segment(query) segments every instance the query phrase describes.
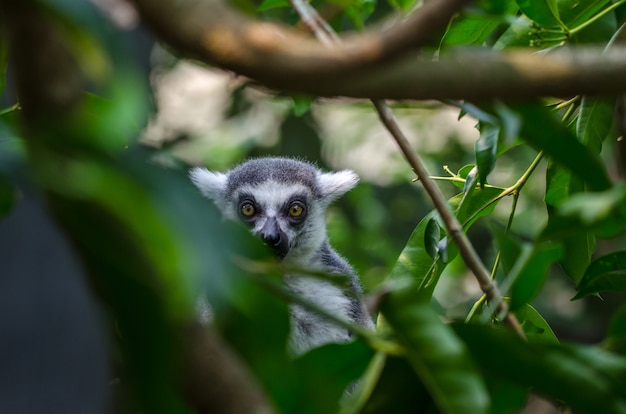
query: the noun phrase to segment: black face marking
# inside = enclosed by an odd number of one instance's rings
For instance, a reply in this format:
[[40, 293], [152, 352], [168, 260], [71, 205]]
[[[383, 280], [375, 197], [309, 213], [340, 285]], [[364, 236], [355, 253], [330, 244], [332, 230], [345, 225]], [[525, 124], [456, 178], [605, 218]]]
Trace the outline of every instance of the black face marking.
[[308, 211], [308, 207], [307, 198], [305, 194], [297, 194], [292, 197], [285, 203], [283, 205], [281, 209], [282, 214], [289, 220], [290, 224], [298, 226], [303, 223], [307, 216]]
[[254, 221], [262, 211], [261, 209], [257, 204], [254, 198], [250, 195], [246, 194], [242, 194], [239, 198], [237, 213], [241, 220], [247, 223], [250, 223]]

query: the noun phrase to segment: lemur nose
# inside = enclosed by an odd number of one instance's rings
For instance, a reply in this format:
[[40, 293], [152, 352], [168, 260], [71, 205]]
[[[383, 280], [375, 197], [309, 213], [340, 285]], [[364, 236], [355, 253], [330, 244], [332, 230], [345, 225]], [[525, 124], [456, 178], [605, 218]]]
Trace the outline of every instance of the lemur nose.
[[285, 257], [289, 250], [289, 242], [287, 236], [283, 233], [274, 217], [269, 217], [260, 231], [259, 234], [263, 241], [273, 249], [278, 257], [281, 258]]
[[276, 232], [271, 232], [267, 233], [264, 233], [261, 235], [264, 242], [268, 243], [272, 246], [277, 246], [279, 245], [281, 241], [281, 237], [280, 233]]

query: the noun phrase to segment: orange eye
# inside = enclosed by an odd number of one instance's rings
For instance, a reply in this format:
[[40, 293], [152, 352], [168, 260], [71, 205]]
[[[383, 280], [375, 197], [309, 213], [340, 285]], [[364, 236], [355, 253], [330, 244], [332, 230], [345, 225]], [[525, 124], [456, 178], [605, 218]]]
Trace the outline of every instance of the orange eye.
[[305, 210], [303, 205], [299, 203], [292, 203], [289, 207], [288, 213], [290, 217], [297, 218], [302, 216]]
[[243, 216], [248, 217], [252, 217], [255, 213], [256, 211], [254, 206], [250, 203], [246, 203], [241, 206], [241, 212]]

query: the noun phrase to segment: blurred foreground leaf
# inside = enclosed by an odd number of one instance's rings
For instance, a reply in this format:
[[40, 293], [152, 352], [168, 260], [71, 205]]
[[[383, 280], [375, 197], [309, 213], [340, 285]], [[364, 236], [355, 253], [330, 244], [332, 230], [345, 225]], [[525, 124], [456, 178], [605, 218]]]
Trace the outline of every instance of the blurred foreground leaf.
[[463, 412], [482, 413], [488, 411], [489, 397], [483, 378], [474, 365], [469, 352], [448, 325], [444, 325], [426, 300], [416, 300], [413, 285], [395, 290], [386, 297], [381, 306], [382, 312], [401, 344], [405, 345], [407, 352], [407, 359], [442, 413], [454, 413]]
[[572, 408], [573, 412], [588, 413], [626, 413], [626, 397], [622, 391], [626, 385], [626, 360], [599, 348], [590, 346], [545, 344], [525, 342], [511, 332], [486, 326], [454, 324], [454, 329], [464, 342], [478, 364], [486, 373], [521, 386], [530, 386], [538, 393], [553, 399], [562, 401]]

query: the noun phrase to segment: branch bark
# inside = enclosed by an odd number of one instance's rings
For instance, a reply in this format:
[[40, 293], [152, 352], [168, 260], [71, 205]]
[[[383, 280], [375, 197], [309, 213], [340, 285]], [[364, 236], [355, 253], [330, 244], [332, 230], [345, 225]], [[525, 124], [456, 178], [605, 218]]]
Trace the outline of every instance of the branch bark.
[[143, 19], [159, 37], [184, 57], [190, 57], [251, 78], [271, 88], [321, 96], [343, 96], [380, 99], [456, 99], [483, 100], [496, 98], [523, 99], [541, 96], [568, 96], [578, 94], [618, 94], [626, 91], [626, 46], [615, 47], [603, 54], [602, 48], [564, 49], [548, 54], [537, 54], [535, 50], [519, 49], [505, 52], [462, 50], [443, 55], [436, 60], [412, 53], [427, 44], [468, 1], [464, 0], [445, 0], [431, 1], [401, 22], [372, 29], [361, 34], [345, 34], [337, 44], [327, 48], [301, 33], [277, 24], [255, 21], [236, 11], [223, 0], [133, 0]]

